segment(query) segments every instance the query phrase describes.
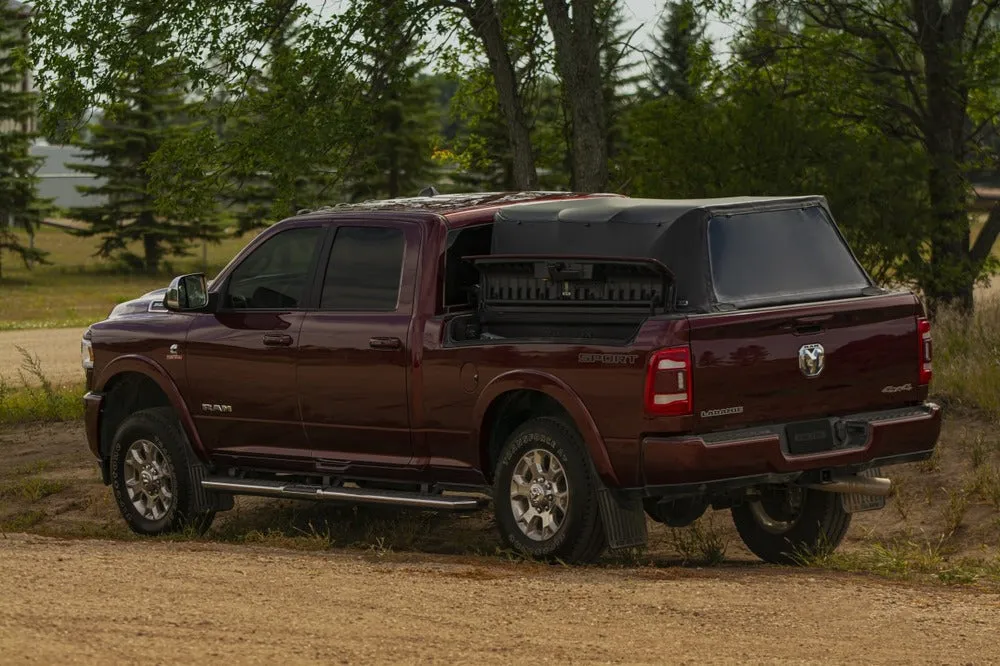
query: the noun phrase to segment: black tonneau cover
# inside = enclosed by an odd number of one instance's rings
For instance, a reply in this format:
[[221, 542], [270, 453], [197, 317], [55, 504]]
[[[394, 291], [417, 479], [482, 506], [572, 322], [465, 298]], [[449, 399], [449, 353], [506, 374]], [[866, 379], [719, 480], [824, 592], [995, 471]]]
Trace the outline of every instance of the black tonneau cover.
[[[821, 211], [833, 226], [833, 236], [841, 245], [836, 252], [846, 250], [865, 283], [870, 285], [870, 281], [859, 266], [837, 230], [824, 196], [801, 196], [797, 197], [748, 197], [694, 200], [664, 200], [602, 197], [590, 199], [563, 200], [511, 205], [496, 212], [491, 250], [493, 254], [528, 255], [546, 255], [563, 254], [653, 258], [665, 265], [674, 275], [677, 304], [681, 309], [704, 312], [752, 305], [765, 299], [746, 298], [744, 303], [720, 303], [713, 281], [708, 233], [709, 221], [718, 216], [733, 217], [746, 214], [784, 211], [793, 216], [795, 211], [814, 216]], [[783, 247], [782, 252], [795, 251]]]

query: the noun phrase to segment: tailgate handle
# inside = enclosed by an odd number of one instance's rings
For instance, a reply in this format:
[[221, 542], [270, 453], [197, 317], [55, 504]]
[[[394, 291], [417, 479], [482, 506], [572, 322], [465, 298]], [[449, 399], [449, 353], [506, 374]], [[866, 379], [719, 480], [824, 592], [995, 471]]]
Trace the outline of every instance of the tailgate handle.
[[800, 324], [795, 327], [794, 331], [796, 335], [803, 335], [812, 334], [820, 332], [823, 328], [822, 324], [817, 323], [815, 324]]

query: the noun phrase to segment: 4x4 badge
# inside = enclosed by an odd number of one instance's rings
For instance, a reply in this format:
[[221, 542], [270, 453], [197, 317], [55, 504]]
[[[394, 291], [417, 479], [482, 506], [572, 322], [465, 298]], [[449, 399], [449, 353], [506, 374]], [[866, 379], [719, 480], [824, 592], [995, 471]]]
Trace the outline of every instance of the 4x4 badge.
[[168, 360], [180, 360], [184, 357], [180, 354], [179, 345], [176, 343], [170, 345], [166, 358]]
[[822, 372], [825, 366], [825, 350], [821, 344], [815, 343], [802, 346], [799, 350], [798, 354], [799, 368], [803, 375], [808, 378], [814, 378], [819, 376]]

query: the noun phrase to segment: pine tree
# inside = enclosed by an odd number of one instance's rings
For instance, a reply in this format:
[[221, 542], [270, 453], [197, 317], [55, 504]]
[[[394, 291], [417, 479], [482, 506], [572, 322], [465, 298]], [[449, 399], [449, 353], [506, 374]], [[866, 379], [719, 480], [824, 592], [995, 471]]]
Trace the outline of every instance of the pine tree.
[[[79, 235], [101, 237], [98, 256], [120, 258], [133, 269], [153, 273], [158, 271], [164, 258], [170, 255], [186, 255], [194, 241], [215, 239], [221, 232], [210, 222], [215, 211], [206, 211], [206, 219], [169, 219], [158, 212], [156, 199], [151, 192], [150, 159], [167, 140], [193, 128], [187, 124], [185, 94], [177, 63], [170, 60], [158, 60], [151, 54], [139, 54], [136, 67], [122, 80], [119, 101], [104, 107], [101, 121], [93, 125], [86, 141], [77, 145], [84, 150], [82, 157], [88, 162], [68, 165], [75, 170], [90, 174], [102, 182], [96, 185], [77, 186], [83, 196], [96, 198], [94, 205], [72, 209], [71, 215], [90, 226]], [[132, 251], [131, 245], [141, 242], [141, 256]]]
[[642, 81], [642, 75], [637, 72], [640, 64], [633, 56], [633, 33], [626, 29], [626, 18], [620, 0], [601, 0], [598, 4], [598, 19], [601, 36], [601, 60], [604, 89], [605, 116], [608, 129], [607, 140], [609, 160], [614, 161], [624, 146], [623, 114], [629, 102], [633, 97], [632, 92]]
[[691, 100], [701, 92], [707, 81], [712, 60], [711, 45], [705, 36], [706, 22], [700, 12], [695, 0], [671, 0], [658, 25], [658, 34], [654, 36], [654, 50], [651, 56], [650, 86], [655, 97], [675, 96], [685, 100]]
[[45, 204], [37, 195], [37, 178], [34, 174], [40, 163], [39, 159], [31, 156], [29, 151], [34, 135], [35, 96], [27, 89], [27, 69], [25, 56], [29, 15], [24, 7], [8, 0], [0, 0], [0, 277], [2, 277], [2, 261], [5, 253], [19, 257], [29, 268], [33, 262], [44, 262], [44, 254], [30, 245], [26, 246], [15, 230], [19, 226], [32, 237], [45, 212]]
[[[316, 174], [314, 164], [292, 163], [281, 158], [266, 164], [252, 157], [255, 139], [260, 127], [255, 127], [271, 109], [281, 104], [285, 98], [297, 96], [298, 75], [295, 71], [294, 44], [302, 28], [296, 23], [296, 0], [269, 0], [276, 21], [270, 30], [266, 64], [258, 76], [250, 82], [237, 106], [246, 109], [245, 113], [221, 129], [222, 139], [237, 147], [236, 155], [242, 156], [233, 163], [230, 173], [231, 186], [226, 197], [228, 203], [234, 210], [238, 235], [260, 228], [297, 210], [312, 205], [317, 191], [321, 189], [322, 177]], [[246, 145], [247, 151], [238, 150], [240, 145]]]
[[413, 24], [404, 3], [384, 0], [381, 4], [381, 15], [368, 36], [369, 54], [361, 64], [362, 75], [368, 83], [371, 121], [367, 135], [358, 145], [359, 164], [349, 178], [349, 197], [354, 200], [385, 196], [391, 198], [415, 194], [435, 177], [432, 155], [439, 126], [433, 81], [420, 73], [425, 64], [420, 60], [419, 27]]

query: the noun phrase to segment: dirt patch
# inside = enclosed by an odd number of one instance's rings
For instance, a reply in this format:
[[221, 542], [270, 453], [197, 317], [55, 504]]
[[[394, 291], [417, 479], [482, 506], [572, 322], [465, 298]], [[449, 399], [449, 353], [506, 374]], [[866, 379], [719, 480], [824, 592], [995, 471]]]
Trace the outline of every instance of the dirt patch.
[[[14, 385], [21, 385], [21, 379], [18, 374], [23, 358], [16, 347], [20, 346], [41, 360], [41, 368], [49, 380], [55, 385], [83, 384], [84, 374], [81, 367], [80, 342], [85, 329], [72, 328], [70, 329], [47, 329], [0, 331], [0, 378]], [[38, 383], [28, 377], [32, 384]]]
[[[992, 425], [973, 416], [953, 414], [946, 418], [938, 455], [929, 462], [888, 468], [885, 473], [896, 481], [897, 493], [884, 511], [858, 514], [840, 551], [847, 553], [879, 546], [904, 550], [897, 557], [959, 562], [969, 557], [988, 561], [1000, 568], [1000, 434]], [[238, 498], [236, 510], [220, 515], [206, 539], [311, 550], [350, 547], [380, 556], [389, 553], [423, 553], [437, 555], [483, 555], [513, 557], [502, 552], [490, 512], [458, 516], [380, 507], [348, 507], [254, 498]], [[131, 539], [85, 443], [82, 426], [77, 423], [0, 427], [0, 526], [9, 532], [27, 530], [44, 535]], [[671, 530], [650, 522], [650, 547], [640, 555], [610, 556], [607, 564], [630, 566], [640, 563], [659, 565], [719, 559], [725, 562], [756, 562], [739, 541], [727, 512], [709, 512], [694, 529]], [[902, 575], [914, 569], [905, 561], [896, 563]]]
[[717, 571], [711, 578], [639, 579], [629, 571], [548, 568], [494, 564], [471, 566], [445, 557], [432, 564], [370, 562], [344, 553], [306, 554], [214, 544], [196, 547], [169, 544], [55, 540], [18, 535], [0, 541], [0, 652], [9, 660], [26, 663], [141, 661], [154, 654], [157, 663], [194, 663], [223, 658], [243, 663], [420, 662], [506, 663], [536, 659], [549, 662], [710, 663], [756, 662], [989, 663], [996, 659], [995, 639], [1000, 626], [1000, 597], [992, 593], [892, 586], [857, 577], [828, 574], [761, 576], [755, 571]]

